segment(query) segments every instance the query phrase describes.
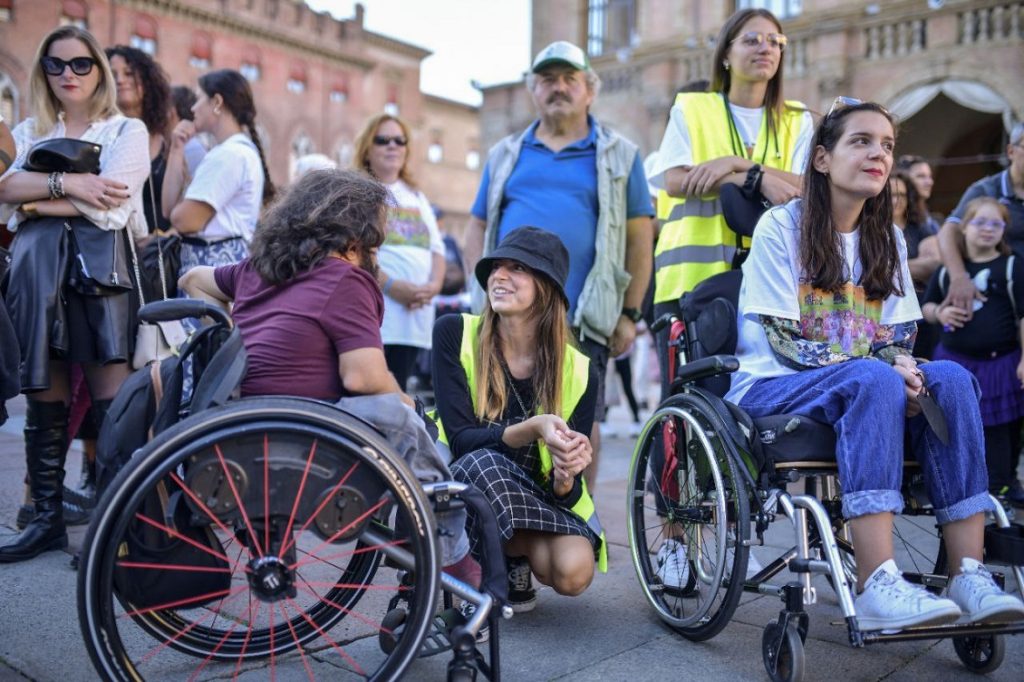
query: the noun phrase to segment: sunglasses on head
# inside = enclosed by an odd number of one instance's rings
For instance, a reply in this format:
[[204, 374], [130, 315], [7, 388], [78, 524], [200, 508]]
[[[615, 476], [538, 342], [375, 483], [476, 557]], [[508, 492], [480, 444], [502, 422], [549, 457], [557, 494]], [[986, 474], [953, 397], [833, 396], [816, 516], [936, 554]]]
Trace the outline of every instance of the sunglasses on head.
[[766, 40], [771, 47], [784, 51], [789, 39], [785, 35], [778, 33], [764, 33], [751, 31], [744, 33], [734, 38], [732, 42], [738, 42], [745, 47], [752, 48], [759, 48]]
[[401, 136], [389, 136], [375, 135], [372, 140], [374, 145], [379, 146], [387, 146], [392, 143], [400, 147], [403, 147], [407, 145], [407, 141], [405, 137]]
[[43, 70], [47, 75], [54, 76], [60, 76], [64, 71], [66, 67], [70, 66], [72, 72], [77, 75], [82, 76], [87, 75], [97, 63], [95, 59], [91, 57], [77, 57], [67, 61], [56, 57], [48, 56], [41, 57], [41, 65]]
[[[826, 118], [847, 108], [858, 106], [864, 104], [866, 101], [855, 98], [843, 96], [837, 96], [834, 100], [826, 115]], [[883, 112], [888, 115], [892, 115], [884, 108], [879, 105], [875, 105]]]

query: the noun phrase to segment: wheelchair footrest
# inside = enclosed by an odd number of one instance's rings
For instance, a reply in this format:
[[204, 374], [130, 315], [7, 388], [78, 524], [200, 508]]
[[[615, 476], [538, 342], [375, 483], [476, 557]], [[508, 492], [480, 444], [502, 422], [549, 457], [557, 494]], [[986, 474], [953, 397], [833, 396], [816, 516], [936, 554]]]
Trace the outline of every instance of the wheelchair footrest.
[[985, 558], [986, 562], [1005, 564], [1016, 566], [1024, 565], [1024, 526], [1017, 524], [1012, 524], [1004, 529], [992, 524], [985, 526], [984, 540]]

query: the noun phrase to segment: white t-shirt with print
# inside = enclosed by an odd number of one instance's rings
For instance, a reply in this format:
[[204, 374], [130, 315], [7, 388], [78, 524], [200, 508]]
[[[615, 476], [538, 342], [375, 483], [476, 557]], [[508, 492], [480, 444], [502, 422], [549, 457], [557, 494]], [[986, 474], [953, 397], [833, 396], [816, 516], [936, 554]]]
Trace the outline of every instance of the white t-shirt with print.
[[866, 356], [883, 325], [894, 325], [921, 319], [921, 312], [913, 288], [906, 256], [906, 246], [899, 228], [893, 226], [899, 252], [905, 296], [891, 295], [883, 301], [867, 301], [862, 287], [857, 284], [862, 276], [859, 248], [859, 230], [840, 235], [844, 251], [848, 281], [841, 293], [833, 294], [814, 288], [802, 277], [799, 254], [799, 219], [802, 209], [802, 200], [796, 199], [787, 204], [775, 207], [763, 214], [756, 227], [750, 254], [743, 266], [743, 278], [738, 304], [739, 335], [737, 353], [741, 368], [733, 375], [727, 400], [738, 403], [752, 384], [758, 379], [788, 375], [798, 371], [780, 363], [770, 345], [758, 317], [762, 315], [798, 321], [805, 339], [829, 344], [833, 351], [856, 356]]
[[[658, 189], [664, 189], [664, 174], [668, 169], [678, 167], [692, 167], [695, 163], [711, 160], [707, 159], [694, 160], [688, 128], [682, 108], [677, 104], [671, 108], [669, 121], [658, 152], [657, 161], [648, 172], [649, 184]], [[753, 146], [757, 141], [763, 119], [764, 107], [746, 108], [733, 104], [731, 107], [739, 136], [745, 145]], [[801, 114], [799, 128], [791, 160], [792, 173], [802, 174], [806, 166], [814, 129], [813, 121], [809, 112], [805, 111]], [[761, 159], [753, 159], [759, 163]]]
[[[393, 198], [388, 208], [387, 233], [378, 255], [379, 265], [382, 271], [392, 278], [411, 282], [418, 285], [426, 284], [430, 279], [433, 253], [444, 255], [445, 249], [431, 205], [423, 193], [400, 180], [387, 186]], [[430, 348], [434, 318], [434, 307], [432, 303], [411, 311], [390, 296], [385, 296], [385, 309], [381, 331], [383, 343]]]
[[245, 133], [236, 133], [208, 151], [200, 162], [183, 198], [205, 203], [214, 209], [215, 213], [204, 229], [192, 236], [212, 242], [239, 236], [250, 242], [261, 211], [264, 183], [264, 175], [258, 152], [252, 140]]

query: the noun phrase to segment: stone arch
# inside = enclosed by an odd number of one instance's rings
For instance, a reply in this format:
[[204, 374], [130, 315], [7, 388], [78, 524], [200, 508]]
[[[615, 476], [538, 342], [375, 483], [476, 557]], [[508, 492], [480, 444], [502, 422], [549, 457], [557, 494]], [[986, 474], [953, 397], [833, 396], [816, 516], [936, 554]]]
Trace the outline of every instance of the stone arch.
[[20, 121], [20, 108], [19, 95], [16, 83], [8, 74], [0, 71], [0, 114], [7, 123], [10, 128], [14, 127], [16, 123]]
[[301, 157], [317, 151], [316, 145], [313, 139], [305, 130], [300, 128], [292, 138], [289, 148], [289, 169], [288, 176], [289, 182], [294, 180], [296, 172], [296, 164]]

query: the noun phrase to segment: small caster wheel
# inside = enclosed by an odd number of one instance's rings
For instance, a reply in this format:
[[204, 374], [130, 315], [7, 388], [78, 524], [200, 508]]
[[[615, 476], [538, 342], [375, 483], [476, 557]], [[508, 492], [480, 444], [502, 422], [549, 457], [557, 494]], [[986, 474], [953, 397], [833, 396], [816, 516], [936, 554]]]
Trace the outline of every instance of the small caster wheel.
[[803, 679], [805, 661], [803, 643], [797, 628], [794, 624], [790, 624], [784, 631], [778, 623], [771, 623], [765, 627], [762, 639], [762, 655], [766, 671], [773, 682], [799, 682]]
[[1005, 654], [1005, 641], [1003, 636], [999, 635], [990, 635], [988, 636], [953, 637], [953, 646], [958, 657], [966, 668], [974, 673], [983, 674], [995, 671], [1002, 664]]
[[382, 621], [378, 638], [380, 649], [386, 654], [392, 654], [402, 633], [403, 627], [408, 615], [405, 609], [401, 608], [394, 608], [385, 615]]

